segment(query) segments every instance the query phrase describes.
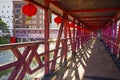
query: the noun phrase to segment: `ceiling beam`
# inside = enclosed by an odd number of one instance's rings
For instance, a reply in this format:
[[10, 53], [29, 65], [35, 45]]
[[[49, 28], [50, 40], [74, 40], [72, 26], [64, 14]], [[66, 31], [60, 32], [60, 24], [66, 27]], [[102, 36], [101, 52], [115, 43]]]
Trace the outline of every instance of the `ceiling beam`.
[[108, 20], [81, 20], [84, 22], [106, 22], [110, 20]]
[[104, 24], [104, 22], [99, 22], [101, 23], [85, 23], [88, 24]]
[[79, 10], [67, 10], [68, 13], [79, 12], [102, 12], [115, 11], [120, 10], [120, 8], [103, 8], [99, 9], [91, 9]]
[[82, 18], [113, 18], [115, 16], [84, 16], [80, 17], [77, 17], [81, 19]]

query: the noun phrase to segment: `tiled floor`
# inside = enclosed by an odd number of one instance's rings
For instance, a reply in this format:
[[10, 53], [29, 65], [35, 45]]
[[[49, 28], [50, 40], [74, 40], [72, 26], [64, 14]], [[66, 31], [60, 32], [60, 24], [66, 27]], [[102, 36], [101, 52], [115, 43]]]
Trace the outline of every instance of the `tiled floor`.
[[120, 80], [120, 72], [116, 66], [107, 52], [103, 44], [97, 39], [93, 39], [95, 40], [91, 40], [88, 44], [78, 51], [77, 55], [70, 60], [69, 60], [67, 64], [63, 66], [58, 70], [57, 70], [53, 76], [52, 75], [50, 80]]

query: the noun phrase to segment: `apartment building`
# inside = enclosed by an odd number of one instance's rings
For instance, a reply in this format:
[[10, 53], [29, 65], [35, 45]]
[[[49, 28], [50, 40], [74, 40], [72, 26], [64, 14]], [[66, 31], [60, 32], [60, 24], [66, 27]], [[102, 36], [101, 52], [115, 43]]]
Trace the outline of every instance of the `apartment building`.
[[14, 27], [15, 37], [18, 38], [28, 38], [26, 39], [31, 38], [40, 38], [40, 34], [43, 33], [39, 30], [43, 29], [44, 26], [43, 23], [44, 25], [43, 21], [43, 17], [44, 11], [36, 6], [37, 8], [37, 14], [33, 16], [28, 20], [28, 16], [24, 15], [22, 12], [22, 6], [23, 6], [28, 3], [24, 2], [25, 1], [19, 1], [15, 0], [17, 1], [13, 1], [13, 9], [14, 21], [13, 19], [14, 23], [14, 25], [13, 23]]

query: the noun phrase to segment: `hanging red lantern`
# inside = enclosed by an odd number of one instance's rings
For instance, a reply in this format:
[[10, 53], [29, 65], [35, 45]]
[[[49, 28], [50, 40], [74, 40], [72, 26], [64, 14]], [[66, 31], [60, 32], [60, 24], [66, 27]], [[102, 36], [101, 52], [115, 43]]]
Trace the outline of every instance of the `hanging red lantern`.
[[73, 28], [74, 27], [74, 23], [73, 22], [69, 24], [70, 28]]
[[62, 18], [59, 16], [58, 16], [54, 19], [55, 23], [57, 23], [58, 26], [61, 22], [62, 24]]
[[79, 29], [81, 27], [77, 25], [75, 28]]
[[29, 3], [25, 5], [22, 7], [22, 12], [26, 15], [30, 17], [36, 14], [37, 13], [37, 9], [33, 4]]

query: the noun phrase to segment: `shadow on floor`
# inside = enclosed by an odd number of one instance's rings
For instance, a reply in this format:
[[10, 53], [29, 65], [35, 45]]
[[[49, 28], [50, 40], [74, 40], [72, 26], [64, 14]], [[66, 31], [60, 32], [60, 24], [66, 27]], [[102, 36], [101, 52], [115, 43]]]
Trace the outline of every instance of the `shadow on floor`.
[[120, 80], [120, 72], [110, 57], [107, 53], [107, 52], [104, 46], [98, 39], [95, 39], [90, 41], [79, 50], [78, 51], [76, 55], [65, 64], [60, 67], [49, 79], [50, 80]]

